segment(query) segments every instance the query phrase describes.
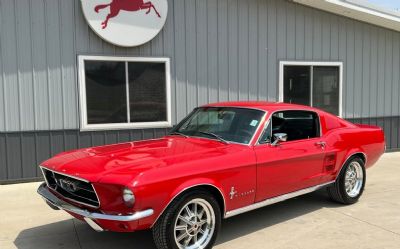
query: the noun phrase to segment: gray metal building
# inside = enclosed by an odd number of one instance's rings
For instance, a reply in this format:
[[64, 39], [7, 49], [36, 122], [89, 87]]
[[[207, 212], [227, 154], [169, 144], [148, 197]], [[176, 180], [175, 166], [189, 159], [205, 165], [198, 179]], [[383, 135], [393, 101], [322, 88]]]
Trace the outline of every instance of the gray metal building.
[[[62, 151], [104, 144], [158, 137], [166, 133], [169, 125], [175, 124], [196, 106], [210, 102], [233, 100], [256, 100], [306, 102], [331, 111], [353, 122], [379, 125], [385, 129], [388, 150], [400, 149], [400, 100], [400, 26], [396, 14], [372, 9], [381, 16], [356, 11], [342, 6], [344, 13], [337, 13], [321, 1], [313, 7], [312, 1], [262, 0], [168, 0], [168, 17], [163, 30], [151, 41], [138, 47], [126, 48], [115, 46], [103, 40], [92, 31], [83, 17], [80, 0], [0, 0], [0, 182], [30, 180], [40, 177], [37, 165], [42, 161]], [[169, 58], [170, 94], [167, 98], [170, 102], [169, 119], [165, 124], [112, 128], [83, 129], [80, 91], [79, 56], [122, 57], [128, 61], [132, 58]], [[299, 84], [308, 89], [306, 98], [300, 90], [292, 92], [292, 84]]]

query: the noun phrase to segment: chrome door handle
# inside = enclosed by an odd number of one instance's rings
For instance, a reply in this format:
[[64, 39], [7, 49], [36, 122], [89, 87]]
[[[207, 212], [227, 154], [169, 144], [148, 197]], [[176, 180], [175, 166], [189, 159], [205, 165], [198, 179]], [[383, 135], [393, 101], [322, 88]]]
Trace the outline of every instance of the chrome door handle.
[[326, 145], [326, 142], [320, 141], [321, 142], [316, 142], [315, 145], [318, 146], [319, 146], [323, 149], [325, 149]]

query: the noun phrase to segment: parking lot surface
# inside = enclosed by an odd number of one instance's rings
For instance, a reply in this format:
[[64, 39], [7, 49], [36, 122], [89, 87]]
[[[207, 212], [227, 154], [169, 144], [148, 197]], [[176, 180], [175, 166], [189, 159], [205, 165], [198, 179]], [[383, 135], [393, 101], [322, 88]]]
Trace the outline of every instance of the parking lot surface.
[[[222, 229], [216, 244], [215, 249], [235, 249], [244, 248], [248, 249], [267, 248], [289, 249], [294, 248], [339, 248], [343, 249], [352, 248], [374, 249], [379, 248], [400, 248], [400, 153], [390, 153], [384, 155], [376, 165], [367, 171], [367, 183], [365, 191], [359, 202], [350, 206], [343, 206], [331, 202], [323, 190], [237, 216], [223, 221]], [[122, 249], [132, 248], [149, 249], [155, 249], [150, 231], [144, 231], [128, 234], [123, 234], [107, 232], [97, 233], [84, 223], [72, 218], [64, 212], [51, 210], [35, 192], [40, 183], [30, 183], [0, 186], [0, 249], [16, 248], [21, 249], [101, 249], [105, 248]]]

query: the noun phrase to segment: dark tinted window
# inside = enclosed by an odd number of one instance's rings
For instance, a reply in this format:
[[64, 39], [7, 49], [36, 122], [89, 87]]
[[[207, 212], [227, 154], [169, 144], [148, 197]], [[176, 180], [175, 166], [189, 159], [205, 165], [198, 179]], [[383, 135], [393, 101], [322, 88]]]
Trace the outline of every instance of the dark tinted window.
[[123, 62], [85, 61], [86, 92], [87, 112], [88, 124], [115, 123], [122, 123], [127, 122], [126, 93], [125, 68], [125, 63]]
[[162, 122], [168, 121], [167, 112], [167, 87], [166, 62], [137, 62], [115, 61], [84, 60], [86, 100], [87, 124], [120, 124], [144, 122]]
[[[271, 119], [272, 121], [272, 136], [277, 133], [284, 133], [288, 135], [288, 141], [292, 141], [306, 139], [314, 138], [320, 136], [320, 131], [319, 118], [317, 114], [313, 112], [303, 111], [281, 111], [273, 114]], [[272, 141], [275, 138], [271, 137]]]
[[284, 66], [284, 102], [289, 103], [306, 105], [310, 105], [310, 66]]
[[128, 62], [129, 82], [130, 110], [131, 122], [149, 122], [164, 121], [167, 119], [166, 96], [166, 85], [165, 64], [162, 63]]

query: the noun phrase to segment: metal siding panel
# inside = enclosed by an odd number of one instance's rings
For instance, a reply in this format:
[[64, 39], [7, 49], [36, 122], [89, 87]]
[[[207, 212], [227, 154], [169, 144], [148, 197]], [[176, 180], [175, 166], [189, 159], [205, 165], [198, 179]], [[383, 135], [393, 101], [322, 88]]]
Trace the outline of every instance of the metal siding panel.
[[371, 54], [370, 58], [371, 62], [370, 65], [370, 74], [369, 103], [369, 113], [370, 117], [376, 117], [377, 115], [377, 105], [378, 99], [377, 101], [378, 87], [379, 83], [378, 82], [378, 42], [379, 36], [377, 27], [371, 27]]
[[44, 161], [51, 157], [51, 147], [49, 132], [41, 132], [36, 134], [36, 157], [39, 164]]
[[45, 38], [46, 30], [45, 10], [43, 1], [32, 0], [30, 1], [31, 11], [31, 30], [32, 38], [31, 42], [32, 50], [33, 76], [33, 87], [34, 105], [35, 115], [34, 122], [37, 130], [46, 130], [50, 129], [50, 113], [49, 109], [50, 107], [48, 91], [48, 86], [46, 52], [46, 42], [42, 40]]
[[65, 150], [67, 151], [79, 148], [78, 143], [78, 138], [79, 132], [77, 131], [64, 131], [64, 138]]
[[[287, 58], [287, 23], [285, 3], [281, 1], [277, 1], [276, 10], [277, 14], [276, 25], [277, 35], [276, 33], [277, 45], [277, 56], [278, 60], [286, 60]], [[278, 63], [275, 60], [274, 63]], [[276, 94], [275, 92], [274, 95]]]
[[249, 13], [248, 31], [249, 35], [248, 46], [249, 53], [248, 76], [248, 100], [257, 100], [259, 97], [259, 90], [258, 67], [258, 61], [259, 55], [263, 53], [266, 50], [259, 50], [259, 45], [258, 20], [259, 20], [258, 15], [258, 0], [251, 0], [249, 4]]
[[378, 71], [377, 92], [377, 116], [382, 116], [385, 112], [384, 108], [385, 102], [384, 100], [385, 96], [385, 66], [386, 68], [385, 62], [386, 62], [385, 58], [386, 52], [385, 54], [386, 49], [385, 34], [386, 33], [384, 29], [379, 28], [378, 31]]
[[31, 45], [30, 16], [30, 11], [29, 0], [23, 0], [19, 1], [15, 1], [16, 29], [17, 54], [18, 80], [20, 105], [19, 109], [20, 121], [20, 130], [35, 130], [33, 119], [34, 121], [34, 104], [33, 87], [32, 76]]
[[238, 16], [239, 12], [238, 7], [238, 0], [231, 0], [228, 5], [228, 52], [229, 56], [228, 63], [228, 71], [229, 75], [228, 80], [228, 90], [229, 88], [228, 100], [238, 100], [239, 98], [238, 94], [239, 88], [238, 73], [239, 75], [238, 64], [239, 60], [238, 53]]
[[[393, 87], [391, 92], [392, 108], [392, 116], [400, 116], [399, 103], [400, 103], [399, 99], [400, 93], [399, 95], [400, 87], [400, 34], [398, 33], [394, 33], [393, 38], [393, 61], [392, 65], [393, 81]], [[398, 125], [397, 128], [399, 128]]]
[[50, 129], [54, 130], [57, 129], [62, 129], [63, 125], [64, 116], [63, 103], [63, 98], [61, 76], [60, 33], [59, 26], [60, 28], [58, 2], [50, 0], [45, 0], [46, 22], [46, 37], [45, 35], [47, 49], [46, 51], [48, 80], [50, 107]]
[[392, 83], [393, 74], [392, 76], [393, 55], [393, 32], [389, 30], [386, 30], [386, 36], [385, 34], [386, 43], [385, 48], [386, 46], [385, 59], [385, 67], [384, 96], [384, 111], [383, 115], [386, 116], [391, 116], [392, 114], [391, 103], [392, 99], [390, 98], [392, 90]]
[[268, 6], [267, 4], [268, 10], [268, 38], [267, 36], [268, 42], [268, 82], [267, 80], [268, 88], [268, 101], [274, 101], [278, 100], [278, 89], [277, 85], [278, 79], [277, 73], [278, 69], [278, 55], [277, 51], [278, 43], [277, 45], [278, 40], [277, 35], [278, 26], [276, 0], [268, 1]]
[[91, 139], [92, 143], [91, 146], [100, 146], [105, 144], [105, 138], [106, 134], [105, 130], [104, 132], [100, 131], [102, 132], [91, 132]]
[[131, 131], [119, 131], [118, 134], [118, 142], [122, 143], [131, 141], [130, 132]]
[[181, 119], [188, 113], [187, 94], [186, 59], [186, 35], [184, 31], [186, 30], [185, 11], [185, 7], [186, 1], [182, 0], [176, 0], [174, 6], [174, 23], [175, 27], [174, 31], [175, 47], [175, 63], [176, 91], [176, 106], [172, 110], [176, 111], [177, 121]]
[[64, 132], [62, 131], [52, 131], [54, 132], [50, 132], [50, 136], [51, 154], [52, 156], [56, 155], [64, 151], [65, 151], [65, 145], [64, 136]]
[[196, 83], [197, 77], [197, 68], [196, 61], [197, 63], [196, 51], [197, 53], [196, 46], [198, 45], [196, 33], [196, 8], [195, 1], [185, 1], [186, 11], [185, 9], [186, 27], [186, 72], [187, 80], [186, 78], [187, 90], [186, 94], [187, 96], [187, 105], [188, 111], [196, 107], [198, 103], [198, 94], [197, 81]]
[[208, 19], [207, 26], [207, 69], [208, 95], [207, 102], [217, 102], [219, 98], [218, 93], [218, 74], [219, 70], [218, 65], [218, 0], [207, 0], [207, 15]]
[[23, 174], [22, 169], [22, 164], [21, 157], [22, 159], [21, 148], [21, 135], [17, 133], [11, 133], [6, 135], [7, 157], [7, 159], [8, 179], [18, 179], [22, 178]]
[[59, 2], [61, 11], [60, 12], [61, 49], [61, 74], [62, 80], [63, 106], [64, 114], [63, 118], [64, 120], [62, 129], [75, 129], [79, 127], [79, 122], [78, 99], [77, 92], [78, 92], [76, 79], [76, 70], [77, 66], [76, 63], [75, 44], [74, 1], [64, 1], [60, 0]]
[[330, 14], [326, 13], [323, 13], [322, 16], [322, 59], [326, 61], [331, 59], [330, 51], [331, 43], [331, 31]]
[[0, 133], [0, 180], [4, 180], [8, 179], [8, 171], [7, 169], [9, 165], [7, 163], [7, 149], [6, 138], [6, 134], [2, 133]]
[[305, 7], [302, 6], [297, 4], [296, 6], [295, 21], [295, 30], [296, 54], [295, 56], [296, 60], [304, 60], [305, 54], [305, 39], [306, 41], [305, 34], [305, 17], [306, 19], [305, 11]]
[[239, 100], [248, 100], [249, 84], [249, 10], [249, 6], [248, 2], [243, 1], [239, 1], [238, 4], [238, 20], [238, 72], [237, 70], [239, 83], [238, 90]]
[[229, 98], [229, 56], [228, 49], [229, 45], [228, 34], [228, 25], [229, 27], [228, 18], [228, 0], [219, 0], [218, 3], [218, 101], [227, 101]]
[[257, 68], [258, 78], [258, 100], [268, 100], [268, 84], [270, 83], [268, 80], [268, 59], [269, 55], [268, 40], [268, 14], [267, 1], [259, 0], [258, 1], [258, 58]]
[[207, 1], [203, 0], [196, 0], [196, 15], [196, 38], [197, 46], [192, 50], [196, 50], [196, 79], [194, 83], [197, 85], [197, 105], [202, 105], [208, 103], [208, 90], [207, 67], [207, 31]]
[[75, 33], [75, 38], [76, 50], [77, 54], [86, 53], [88, 53], [87, 52], [89, 48], [89, 31], [90, 27], [88, 26], [86, 21], [83, 15], [81, 7], [81, 2], [77, 0], [74, 1]]
[[313, 58], [315, 60], [322, 60], [322, 45], [323, 41], [322, 32], [322, 16], [321, 12], [317, 10], [313, 10]]
[[347, 28], [347, 33], [346, 37], [347, 37], [346, 43], [347, 49], [346, 63], [345, 67], [347, 68], [346, 73], [347, 71], [346, 80], [347, 84], [344, 87], [344, 97], [346, 100], [344, 107], [344, 117], [349, 118], [354, 118], [354, 83], [355, 77], [354, 79], [355, 65], [355, 41], [354, 20], [346, 20]]
[[295, 59], [296, 55], [296, 20], [295, 5], [292, 3], [287, 2], [284, 7], [286, 8], [286, 55], [286, 59], [291, 60]]
[[92, 139], [91, 132], [83, 132], [79, 134], [79, 148], [85, 148], [92, 147], [90, 146], [94, 143], [92, 143]]
[[119, 142], [118, 139], [118, 131], [109, 131], [105, 132], [105, 143], [103, 144], [115, 144]]
[[304, 20], [305, 25], [304, 30], [304, 40], [305, 38], [304, 45], [304, 59], [307, 60], [312, 60], [313, 58], [313, 9], [309, 8], [306, 8], [304, 12], [305, 17]]
[[330, 45], [330, 59], [335, 61], [339, 60], [339, 31], [338, 16], [334, 15], [330, 15], [330, 25], [331, 23], [330, 30], [330, 36], [331, 40]]
[[0, 35], [1, 50], [2, 49], [1, 53], [4, 59], [4, 60], [8, 62], [3, 64], [3, 77], [4, 97], [5, 119], [5, 130], [20, 130], [20, 107], [18, 74], [17, 49], [16, 25], [15, 14], [15, 1], [11, 0], [3, 0], [0, 6], [2, 12], [1, 14], [2, 18], [1, 23], [3, 31], [7, 29], [7, 35]]
[[[176, 109], [175, 108], [177, 105], [177, 101], [178, 97], [176, 93], [176, 72], [175, 49], [175, 38], [174, 24], [175, 26], [174, 18], [175, 14], [174, 9], [174, 1], [168, 1], [168, 16], [164, 27], [162, 31], [163, 33], [163, 52], [164, 56], [171, 58], [170, 68], [171, 78], [171, 115], [172, 123], [175, 124], [178, 122]], [[183, 48], [178, 47], [178, 50]]]
[[398, 138], [399, 134], [399, 129], [400, 125], [399, 122], [399, 118], [397, 117], [391, 117], [391, 132], [390, 130], [391, 136], [391, 140], [390, 147], [393, 148], [398, 148], [398, 144], [399, 142]]
[[29, 133], [22, 133], [21, 136], [21, 158], [22, 162], [23, 174], [21, 178], [32, 178], [37, 177], [37, 169], [38, 165], [37, 164], [36, 153], [35, 138], [35, 134], [31, 132], [27, 132]]
[[370, 79], [371, 57], [370, 55], [371, 51], [371, 42], [370, 35], [371, 37], [370, 29], [370, 25], [363, 25], [362, 51], [363, 58], [362, 59], [362, 83], [361, 106], [361, 117], [368, 117], [370, 113], [369, 105], [370, 99], [368, 98], [370, 91]]
[[359, 117], [361, 116], [362, 106], [362, 73], [363, 67], [362, 69], [363, 57], [363, 27], [360, 22], [359, 24], [358, 21], [355, 26], [355, 31], [354, 50], [355, 58], [354, 63], [355, 61], [354, 68], [353, 99], [354, 107], [353, 111], [355, 117]]

